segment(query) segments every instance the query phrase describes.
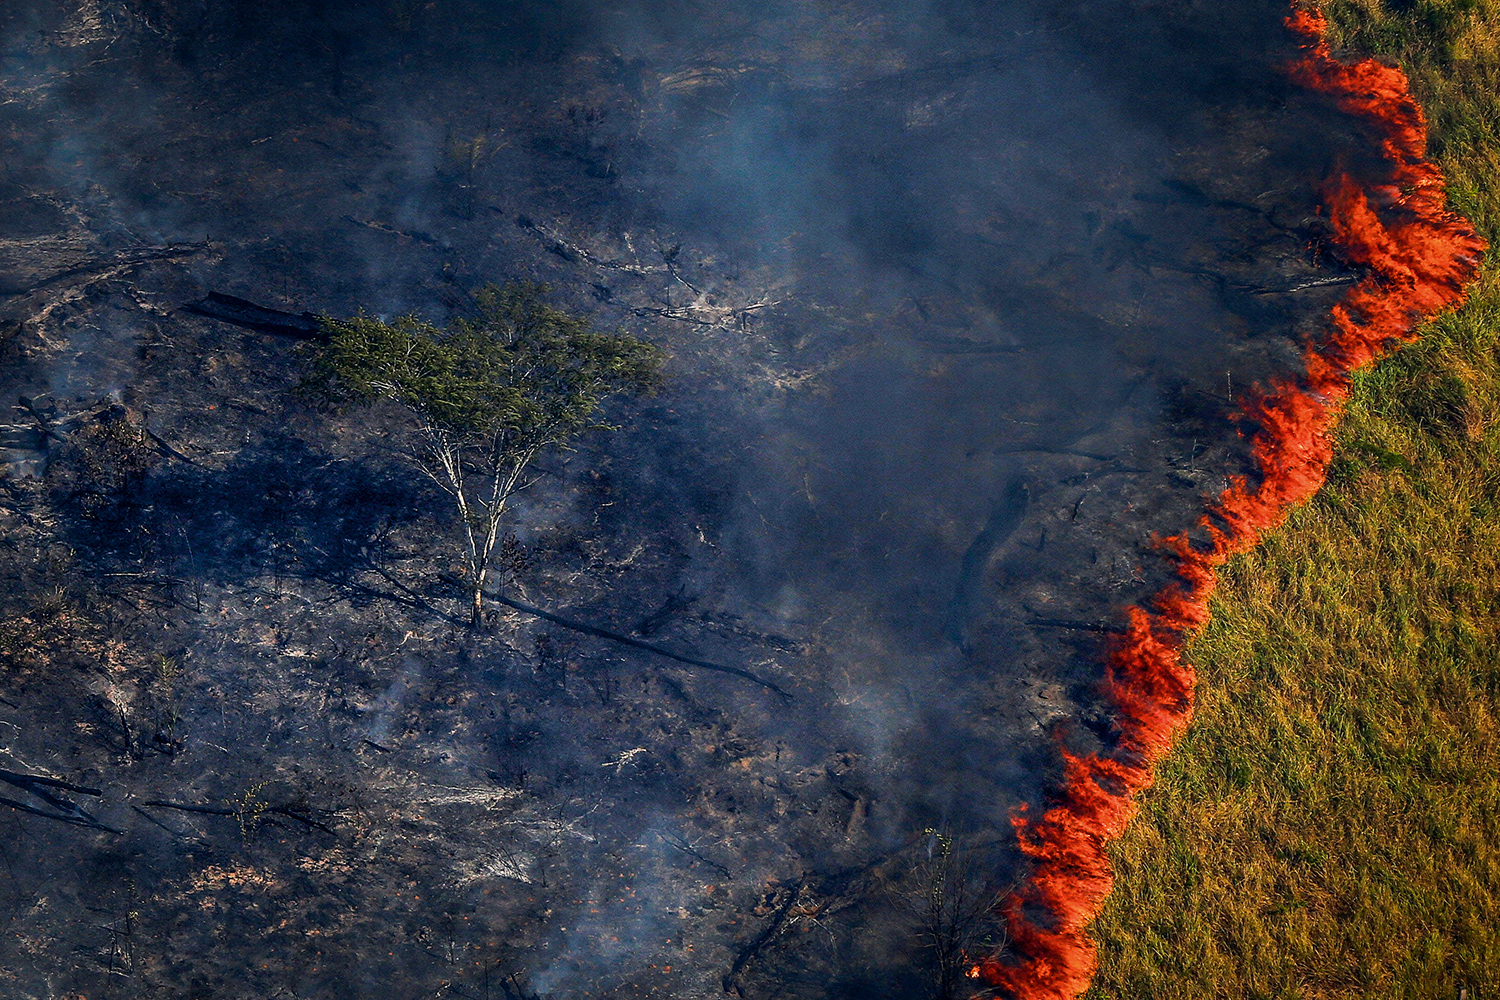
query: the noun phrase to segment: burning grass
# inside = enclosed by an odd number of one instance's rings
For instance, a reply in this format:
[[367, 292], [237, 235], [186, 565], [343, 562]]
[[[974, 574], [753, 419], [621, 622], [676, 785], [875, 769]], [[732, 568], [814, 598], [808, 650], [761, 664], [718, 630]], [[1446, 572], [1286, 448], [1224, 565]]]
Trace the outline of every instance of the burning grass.
[[[1356, 377], [1341, 421], [1328, 485], [1256, 549], [1222, 566], [1210, 624], [1186, 648], [1201, 677], [1193, 728], [1160, 768], [1135, 824], [1111, 851], [1118, 884], [1092, 928], [1102, 960], [1089, 997], [1303, 996], [1500, 997], [1500, 704], [1500, 269], [1490, 263], [1463, 310], [1429, 325], [1422, 340]], [[1336, 42], [1401, 62], [1431, 117], [1434, 155], [1448, 179], [1451, 201], [1494, 245], [1500, 237], [1500, 2], [1383, 4], [1370, 0], [1338, 0], [1329, 7]]]

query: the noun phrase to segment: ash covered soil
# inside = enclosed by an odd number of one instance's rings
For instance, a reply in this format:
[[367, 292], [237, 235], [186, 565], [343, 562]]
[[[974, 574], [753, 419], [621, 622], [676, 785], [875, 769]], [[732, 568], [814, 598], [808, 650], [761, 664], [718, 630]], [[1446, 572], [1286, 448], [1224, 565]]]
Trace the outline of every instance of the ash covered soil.
[[[780, 3], [210, 3], [203, 0], [14, 0], [0, 15], [0, 401], [0, 563], [6, 576], [0, 644], [0, 992], [9, 997], [906, 997], [962, 994], [961, 955], [1004, 946], [990, 903], [1024, 873], [1006, 817], [1019, 802], [1042, 803], [1061, 740], [1079, 749], [1111, 742], [1109, 715], [1095, 689], [1108, 630], [1166, 579], [1149, 535], [1181, 530], [1248, 460], [1232, 398], [1296, 364], [1297, 347], [1354, 274], [1326, 253], [1317, 187], [1338, 162], [1359, 171], [1371, 144], [1356, 125], [1281, 77], [1291, 46], [1274, 2]], [[299, 397], [296, 343], [182, 311], [214, 290], [294, 313], [460, 316], [478, 284], [515, 278], [548, 281], [556, 302], [668, 350], [666, 390], [608, 413], [619, 429], [542, 460], [542, 479], [515, 509], [499, 591], [565, 622], [498, 605], [483, 629], [466, 628], [456, 525], [438, 493], [400, 457], [413, 432], [397, 411], [322, 412]], [[578, 622], [682, 658], [578, 630]]]

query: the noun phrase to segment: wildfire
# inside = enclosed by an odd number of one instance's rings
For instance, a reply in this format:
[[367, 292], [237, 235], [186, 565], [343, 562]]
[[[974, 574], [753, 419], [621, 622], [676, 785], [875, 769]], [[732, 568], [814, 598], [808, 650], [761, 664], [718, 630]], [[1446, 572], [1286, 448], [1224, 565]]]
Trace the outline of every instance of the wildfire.
[[1004, 906], [1013, 944], [1025, 960], [1012, 966], [993, 958], [977, 961], [968, 974], [991, 988], [1028, 1000], [1071, 1000], [1086, 990], [1097, 964], [1096, 950], [1084, 927], [1097, 914], [1114, 881], [1105, 845], [1122, 833], [1135, 812], [1134, 795], [1151, 785], [1153, 769], [1191, 718], [1196, 673], [1180, 656], [1186, 635], [1205, 624], [1217, 569], [1231, 554], [1253, 547], [1263, 533], [1281, 523], [1290, 508], [1310, 498], [1322, 484], [1331, 454], [1329, 433], [1348, 394], [1350, 372], [1376, 358], [1395, 342], [1411, 340], [1423, 318], [1461, 303], [1486, 246], [1466, 221], [1447, 210], [1442, 174], [1426, 158], [1426, 121], [1402, 71], [1367, 59], [1347, 66], [1334, 58], [1323, 36], [1327, 24], [1320, 14], [1298, 10], [1285, 23], [1301, 40], [1302, 55], [1287, 68], [1295, 83], [1332, 97], [1341, 109], [1378, 129], [1390, 180], [1367, 189], [1346, 173], [1329, 182], [1322, 196], [1343, 257], [1367, 273], [1332, 311], [1328, 332], [1304, 348], [1305, 378], [1255, 389], [1240, 405], [1255, 429], [1251, 444], [1260, 482], [1236, 477], [1201, 519], [1208, 547], [1195, 546], [1184, 533], [1160, 541], [1176, 563], [1178, 581], [1154, 598], [1150, 609], [1130, 608], [1128, 631], [1108, 654], [1105, 687], [1115, 707], [1121, 738], [1117, 757], [1063, 753], [1066, 775], [1055, 804], [1037, 817], [1023, 807], [1012, 817], [1022, 851], [1036, 863], [1028, 886]]

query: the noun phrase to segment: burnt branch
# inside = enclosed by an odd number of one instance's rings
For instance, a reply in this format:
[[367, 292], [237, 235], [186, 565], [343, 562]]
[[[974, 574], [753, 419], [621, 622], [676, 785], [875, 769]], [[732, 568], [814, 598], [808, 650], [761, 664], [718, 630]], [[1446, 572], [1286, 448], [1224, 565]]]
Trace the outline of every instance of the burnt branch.
[[671, 847], [721, 873], [725, 879], [733, 879], [733, 875], [729, 868], [722, 864], [706, 857], [700, 852], [685, 838], [678, 835], [670, 835], [663, 838]]
[[739, 951], [729, 971], [721, 980], [721, 985], [725, 993], [736, 993], [742, 997], [746, 994], [738, 979], [745, 969], [775, 938], [785, 924], [793, 908], [801, 896], [805, 883], [804, 879], [798, 879], [788, 891], [785, 899], [773, 914], [771, 920], [761, 932]]
[[660, 629], [674, 617], [694, 604], [698, 599], [696, 595], [688, 596], [684, 585], [676, 594], [669, 596], [659, 609], [639, 621], [634, 630], [639, 636], [649, 636]]
[[0, 770], [0, 781], [27, 792], [53, 807], [54, 811], [43, 809], [6, 797], [0, 797], [0, 804], [20, 811], [66, 823], [106, 831], [118, 835], [121, 831], [105, 824], [83, 810], [75, 803], [48, 790], [54, 789], [95, 796], [102, 796], [101, 790], [71, 783], [59, 779]]
[[102, 830], [119, 835], [122, 831], [101, 822], [80, 810], [75, 810], [77, 814], [49, 812], [3, 796], [0, 796], [0, 804], [29, 814], [73, 825]]
[[65, 790], [97, 797], [103, 795], [100, 789], [77, 785], [58, 779], [41, 776], [34, 776], [0, 769], [0, 780], [17, 787], [32, 791], [38, 786]]
[[196, 254], [211, 248], [207, 242], [139, 248], [121, 253], [109, 259], [87, 261], [40, 279], [28, 285], [0, 285], [0, 297], [18, 297], [69, 283], [76, 279], [98, 280], [115, 276], [125, 270], [148, 262], [175, 259]]
[[144, 806], [194, 813], [231, 817], [244, 824], [248, 820], [253, 820], [264, 814], [273, 814], [286, 817], [303, 824], [309, 828], [314, 828], [330, 834], [335, 833], [330, 827], [316, 820], [311, 819], [294, 809], [290, 805], [268, 806], [262, 809], [247, 810], [156, 800], [144, 802]]

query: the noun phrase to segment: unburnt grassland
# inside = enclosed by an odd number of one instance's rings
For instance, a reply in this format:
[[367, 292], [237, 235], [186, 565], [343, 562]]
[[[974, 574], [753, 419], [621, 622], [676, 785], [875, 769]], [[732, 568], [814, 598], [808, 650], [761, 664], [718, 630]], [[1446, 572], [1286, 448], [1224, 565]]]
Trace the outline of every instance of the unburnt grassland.
[[[1094, 927], [1102, 963], [1088, 998], [1319, 997], [1500, 998], [1500, 268], [1491, 262], [1462, 310], [1428, 324], [1421, 340], [1357, 376], [1327, 486], [1259, 548], [1225, 566], [1210, 623], [1188, 649], [1201, 677], [1195, 722], [1142, 801], [1141, 814], [1113, 852], [1120, 882]], [[1336, 49], [1400, 64], [1430, 116], [1432, 151], [1449, 179], [1451, 201], [1493, 245], [1500, 245], [1500, 0], [1333, 0], [1327, 3]]]

